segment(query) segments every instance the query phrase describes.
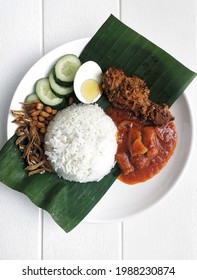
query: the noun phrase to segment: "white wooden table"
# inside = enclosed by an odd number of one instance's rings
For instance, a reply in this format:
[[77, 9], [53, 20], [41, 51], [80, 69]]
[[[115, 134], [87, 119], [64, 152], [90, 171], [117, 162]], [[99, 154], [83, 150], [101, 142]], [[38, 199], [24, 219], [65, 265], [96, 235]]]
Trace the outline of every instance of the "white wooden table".
[[[193, 153], [188, 166], [179, 183], [166, 199], [151, 209], [124, 222], [107, 224], [94, 224], [82, 223], [71, 232], [67, 234], [53, 221], [49, 215], [36, 207], [23, 195], [10, 189], [0, 183], [0, 259], [123, 259], [197, 259], [197, 172], [196, 168], [197, 154], [197, 146], [194, 145]], [[118, 17], [125, 23], [167, 51], [192, 70], [197, 71], [196, 30], [195, 0], [82, 0], [56, 0], [0, 0], [0, 36], [1, 40], [0, 63], [0, 149], [6, 141], [6, 122], [8, 110], [11, 99], [18, 84], [28, 69], [47, 52], [64, 43], [80, 38], [92, 36], [111, 13]], [[188, 88], [187, 93], [194, 121], [194, 129], [197, 130], [197, 84], [196, 79]]]

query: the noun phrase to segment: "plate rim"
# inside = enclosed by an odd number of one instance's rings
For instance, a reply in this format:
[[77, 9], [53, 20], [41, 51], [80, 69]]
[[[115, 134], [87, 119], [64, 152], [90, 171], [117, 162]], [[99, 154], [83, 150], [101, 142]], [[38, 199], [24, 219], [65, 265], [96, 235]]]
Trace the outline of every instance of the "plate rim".
[[[188, 163], [190, 162], [192, 154], [192, 152], [194, 148], [194, 140], [195, 136], [194, 123], [192, 115], [190, 110], [188, 110], [189, 114], [190, 114], [191, 124], [191, 134], [192, 132], [191, 138], [191, 142], [190, 140], [191, 145], [190, 146], [188, 155], [187, 155], [185, 163], [179, 176], [167, 191], [158, 199], [150, 205], [136, 212], [126, 216], [122, 219], [118, 218], [116, 219], [106, 220], [100, 221], [102, 220], [97, 220], [89, 219], [85, 217], [84, 222], [87, 223], [93, 223], [98, 224], [105, 223], [103, 224], [112, 223], [110, 224], [116, 223], [120, 223], [128, 221], [137, 216], [142, 215], [146, 212], [151, 210], [158, 206], [160, 203], [164, 202], [177, 187], [182, 178], [185, 174], [188, 168]], [[182, 93], [184, 94], [185, 101], [188, 107], [189, 108], [190, 108], [189, 104], [188, 99], [185, 94], [186, 93]]]
[[[121, 218], [116, 218], [103, 220], [88, 218], [88, 215], [91, 213], [92, 209], [88, 214], [85, 218], [84, 218], [82, 222], [87, 223], [94, 223], [98, 224], [105, 223], [103, 224], [110, 223], [115, 223], [120, 222], [127, 221], [138, 215], [142, 214], [147, 211], [154, 208], [155, 207], [169, 196], [171, 192], [175, 190], [176, 187], [184, 175], [188, 167], [188, 164], [191, 158], [192, 153], [194, 146], [194, 138], [195, 134], [194, 125], [194, 121], [193, 116], [190, 109], [191, 108], [189, 102], [187, 95], [185, 94], [187, 90], [182, 94], [182, 96], [183, 97], [186, 104], [191, 122], [190, 121], [191, 131], [190, 144], [189, 151], [185, 160], [184, 166], [182, 168], [181, 172], [174, 182], [170, 187], [164, 194], [151, 204], [136, 212]], [[56, 52], [60, 49], [70, 44], [78, 44], [76, 43], [84, 44], [84, 48], [87, 43], [88, 43], [91, 38], [92, 37], [84, 37], [86, 38], [81, 38], [70, 41], [59, 46], [51, 50], [38, 59], [29, 69], [23, 76], [19, 83], [18, 84], [13, 94], [10, 104], [7, 115], [6, 135], [7, 141], [10, 137], [9, 130], [8, 128], [10, 123], [11, 115], [10, 110], [16, 94], [21, 84], [32, 69], [37, 66], [40, 62], [40, 61], [48, 56], [50, 56], [51, 53]]]
[[40, 61], [48, 56], [50, 56], [50, 54], [56, 51], [58, 51], [58, 49], [60, 49], [69, 44], [74, 44], [85, 41], [86, 45], [91, 38], [92, 37], [84, 37], [86, 38], [81, 38], [73, 40], [56, 47], [48, 52], [42, 56], [34, 63], [32, 65], [19, 81], [11, 99], [7, 114], [6, 127], [6, 138], [8, 141], [11, 136], [10, 137], [8, 130], [8, 126], [10, 122], [10, 115], [11, 105], [15, 97], [15, 95], [19, 88], [21, 84], [29, 73], [30, 72], [31, 72], [33, 68], [37, 66], [40, 62]]

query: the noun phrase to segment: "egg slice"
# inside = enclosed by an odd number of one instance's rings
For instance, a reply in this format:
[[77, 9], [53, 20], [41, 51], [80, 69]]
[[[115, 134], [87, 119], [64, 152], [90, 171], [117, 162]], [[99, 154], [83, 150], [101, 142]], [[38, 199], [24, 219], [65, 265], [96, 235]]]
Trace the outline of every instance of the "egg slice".
[[76, 73], [74, 80], [74, 91], [78, 99], [82, 102], [87, 104], [96, 102], [101, 96], [101, 91], [100, 87], [101, 81], [101, 77], [102, 71], [100, 67], [96, 62], [92, 61], [88, 61], [86, 62], [80, 66]]

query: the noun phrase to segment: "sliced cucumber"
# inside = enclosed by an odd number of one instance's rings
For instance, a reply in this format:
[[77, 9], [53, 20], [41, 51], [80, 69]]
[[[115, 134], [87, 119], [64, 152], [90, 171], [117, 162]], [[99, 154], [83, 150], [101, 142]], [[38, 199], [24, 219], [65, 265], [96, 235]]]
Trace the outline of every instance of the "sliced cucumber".
[[40, 100], [46, 105], [53, 106], [51, 107], [56, 107], [60, 105], [61, 105], [64, 100], [63, 98], [60, 98], [53, 94], [53, 93], [50, 87], [49, 80], [48, 78], [42, 78], [36, 82], [36, 93]]
[[68, 87], [64, 87], [57, 84], [54, 78], [53, 73], [54, 71], [52, 70], [49, 75], [49, 81], [51, 89], [55, 95], [61, 98], [67, 97], [72, 91], [73, 93], [73, 86]]
[[29, 102], [37, 100], [39, 100], [39, 99], [36, 93], [32, 93], [30, 94], [25, 98], [25, 102]]
[[75, 75], [78, 69], [81, 65], [81, 63], [79, 59], [76, 55], [71, 54], [67, 54], [59, 59], [55, 65], [55, 74], [54, 76], [57, 83], [62, 86], [71, 86], [73, 82]]

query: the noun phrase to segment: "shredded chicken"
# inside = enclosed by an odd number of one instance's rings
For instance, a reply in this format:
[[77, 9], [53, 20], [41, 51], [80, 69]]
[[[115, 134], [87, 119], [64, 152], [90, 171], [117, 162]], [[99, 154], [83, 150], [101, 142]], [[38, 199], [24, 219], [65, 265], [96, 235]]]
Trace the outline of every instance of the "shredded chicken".
[[102, 75], [102, 83], [101, 87], [103, 92], [108, 98], [109, 102], [111, 102], [114, 108], [132, 111], [133, 115], [141, 119], [144, 125], [154, 125], [158, 126], [163, 125], [174, 119], [168, 108], [167, 104], [159, 105], [152, 102], [149, 98], [150, 91], [143, 80], [136, 76], [128, 77], [124, 74], [124, 72], [113, 67], [111, 67]]

